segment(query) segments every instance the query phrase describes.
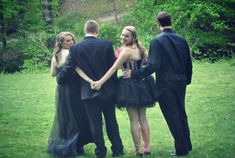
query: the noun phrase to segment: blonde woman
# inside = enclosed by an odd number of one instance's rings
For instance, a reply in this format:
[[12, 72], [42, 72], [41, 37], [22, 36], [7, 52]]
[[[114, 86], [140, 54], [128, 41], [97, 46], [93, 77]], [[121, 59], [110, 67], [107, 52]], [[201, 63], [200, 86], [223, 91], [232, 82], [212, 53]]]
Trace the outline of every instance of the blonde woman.
[[[83, 144], [84, 145], [92, 141], [92, 138], [89, 126], [88, 118], [87, 117], [83, 105], [81, 101], [80, 87], [79, 83], [81, 79], [74, 73], [67, 78], [65, 83], [61, 85], [57, 85], [56, 92], [56, 111], [54, 121], [48, 143], [48, 152], [53, 155], [63, 157], [69, 156], [73, 156], [79, 154], [84, 154]], [[51, 76], [55, 78], [61, 70], [66, 61], [67, 57], [69, 53], [69, 49], [75, 42], [75, 38], [73, 34], [69, 32], [60, 32], [56, 40], [56, 43], [52, 59], [51, 66]]]
[[[155, 99], [153, 98], [151, 93], [145, 86], [144, 80], [138, 80], [130, 78], [122, 78], [121, 76], [118, 91], [118, 100], [117, 107], [126, 107], [127, 111], [130, 120], [131, 132], [132, 136], [135, 147], [136, 155], [141, 157], [145, 154], [146, 155], [150, 155], [150, 133], [149, 126], [146, 115], [146, 108], [155, 104]], [[146, 60], [148, 55], [146, 50], [143, 46], [139, 44], [135, 27], [131, 26], [126, 26], [123, 30], [121, 35], [121, 39], [122, 45], [120, 54], [116, 61], [113, 65], [100, 80], [93, 83], [92, 86], [93, 89], [99, 90], [104, 83], [111, 77], [120, 66], [121, 66], [124, 72], [126, 68], [127, 69], [134, 69], [132, 70], [139, 69], [144, 64]], [[141, 143], [141, 135], [144, 142], [144, 150], [142, 150]]]

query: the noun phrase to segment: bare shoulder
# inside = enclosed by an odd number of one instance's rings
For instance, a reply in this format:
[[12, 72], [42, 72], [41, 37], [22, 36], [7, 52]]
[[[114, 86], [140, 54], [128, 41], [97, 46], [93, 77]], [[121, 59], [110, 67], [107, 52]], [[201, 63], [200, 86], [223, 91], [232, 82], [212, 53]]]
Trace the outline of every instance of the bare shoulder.
[[132, 49], [128, 47], [124, 47], [122, 50], [122, 53], [129, 54], [133, 51]]
[[131, 53], [130, 48], [126, 47], [122, 49], [120, 55], [121, 56], [126, 58], [127, 60], [131, 55]]

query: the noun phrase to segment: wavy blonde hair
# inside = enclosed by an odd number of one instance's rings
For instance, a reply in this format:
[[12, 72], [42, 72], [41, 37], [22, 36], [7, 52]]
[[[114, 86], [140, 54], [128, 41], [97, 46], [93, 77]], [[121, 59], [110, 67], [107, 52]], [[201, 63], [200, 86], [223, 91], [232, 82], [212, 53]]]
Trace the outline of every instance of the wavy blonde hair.
[[60, 59], [60, 57], [59, 53], [63, 47], [62, 46], [62, 45], [64, 41], [65, 37], [69, 35], [70, 36], [73, 38], [75, 44], [76, 40], [74, 34], [73, 34], [70, 32], [60, 32], [57, 37], [56, 40], [55, 47], [53, 52], [53, 56], [54, 56], [57, 63]]

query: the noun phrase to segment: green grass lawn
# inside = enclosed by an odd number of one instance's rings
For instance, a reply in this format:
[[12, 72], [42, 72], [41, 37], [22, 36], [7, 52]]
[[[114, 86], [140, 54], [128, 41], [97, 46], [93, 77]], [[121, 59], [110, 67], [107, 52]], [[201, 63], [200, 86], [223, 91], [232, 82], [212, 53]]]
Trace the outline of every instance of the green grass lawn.
[[[26, 73], [19, 73], [11, 75], [0, 75], [0, 158], [50, 158], [46, 151], [47, 147], [47, 142], [54, 116], [54, 95], [56, 83], [55, 79], [51, 78], [49, 73], [32, 74]], [[205, 62], [194, 62], [194, 71], [192, 84], [187, 88], [186, 105], [191, 132], [193, 151], [186, 157], [191, 158], [230, 158], [235, 157], [235, 64], [234, 59], [231, 62], [223, 61], [213, 64]], [[173, 144], [173, 140], [157, 103], [156, 107], [148, 109], [147, 113], [151, 129], [151, 142], [152, 154], [148, 157], [159, 158], [165, 158], [170, 157], [168, 152], [174, 149]], [[131, 136], [128, 117], [126, 111], [117, 110], [117, 117], [121, 136], [124, 144], [126, 155], [123, 157], [128, 158], [135, 157], [134, 152], [134, 147]], [[94, 157], [93, 151], [95, 147], [92, 143], [85, 147], [87, 154], [81, 158], [87, 158]], [[110, 143], [105, 134], [106, 143], [108, 150], [107, 157], [111, 157]]]

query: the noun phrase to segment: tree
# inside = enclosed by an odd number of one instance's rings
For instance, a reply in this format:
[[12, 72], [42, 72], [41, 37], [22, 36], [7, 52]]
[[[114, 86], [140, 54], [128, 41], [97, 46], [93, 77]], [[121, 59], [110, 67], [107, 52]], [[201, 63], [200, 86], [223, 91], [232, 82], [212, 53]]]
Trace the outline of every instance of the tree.
[[119, 13], [116, 7], [116, 0], [109, 0], [107, 1], [112, 3], [115, 16], [115, 21], [118, 25], [119, 23]]
[[115, 20], [118, 25], [119, 21], [118, 15], [119, 15], [118, 11], [116, 7], [116, 0], [112, 0], [114, 10], [115, 14]]
[[18, 2], [15, 0], [7, 1], [9, 0], [1, 0], [0, 7], [0, 21], [1, 33], [2, 45], [2, 49], [5, 50], [7, 45], [7, 30], [9, 26], [10, 25], [12, 20], [14, 20], [14, 19], [17, 15], [18, 10], [19, 6]]
[[[152, 39], [155, 34], [159, 33], [157, 29], [156, 24], [155, 14], [163, 11], [167, 11], [172, 17], [173, 24], [172, 29], [183, 35], [189, 43], [193, 51], [196, 55], [200, 55], [200, 58], [208, 57], [212, 59], [212, 60], [216, 60], [222, 57], [230, 57], [234, 54], [234, 50], [235, 28], [234, 30], [235, 20], [234, 21], [235, 13], [234, 11], [235, 7], [235, 0], [225, 0], [221, 1], [217, 0], [183, 0], [179, 1], [171, 0], [138, 0], [134, 8], [131, 10], [129, 15], [125, 17], [124, 21], [128, 24], [134, 25], [140, 30], [142, 30], [138, 32], [145, 32], [144, 38]], [[151, 38], [148, 36], [152, 36]]]
[[6, 29], [4, 23], [3, 8], [3, 4], [1, 1], [0, 6], [0, 25], [1, 33], [2, 47], [3, 51], [6, 47], [6, 43], [7, 45], [6, 40]]
[[54, 16], [53, 18], [52, 7], [52, 0], [41, 0], [42, 10], [43, 8], [43, 14], [44, 20], [46, 23], [48, 27], [48, 31], [52, 31], [53, 29], [53, 20]]

